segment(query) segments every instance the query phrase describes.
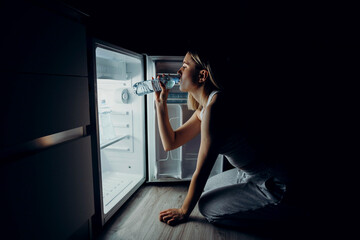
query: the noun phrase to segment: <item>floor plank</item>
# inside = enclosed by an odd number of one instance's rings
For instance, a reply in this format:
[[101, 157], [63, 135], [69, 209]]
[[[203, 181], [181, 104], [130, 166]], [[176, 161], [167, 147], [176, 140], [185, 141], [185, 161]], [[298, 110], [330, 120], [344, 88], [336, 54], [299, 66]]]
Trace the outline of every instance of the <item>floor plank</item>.
[[246, 232], [237, 230], [218, 227], [211, 224], [202, 216], [196, 206], [190, 217], [188, 222], [173, 227], [159, 221], [158, 216], [160, 211], [170, 208], [175, 208], [181, 206], [187, 193], [188, 183], [184, 184], [168, 184], [144, 184], [113, 217], [105, 226], [104, 229], [98, 239], [103, 240], [110, 240], [114, 239], [121, 240], [142, 240], [140, 239], [158, 240], [167, 239], [165, 240], [192, 239], [217, 240], [224, 239], [228, 240], [237, 239], [251, 240], [270, 239], [274, 239], [263, 232]]

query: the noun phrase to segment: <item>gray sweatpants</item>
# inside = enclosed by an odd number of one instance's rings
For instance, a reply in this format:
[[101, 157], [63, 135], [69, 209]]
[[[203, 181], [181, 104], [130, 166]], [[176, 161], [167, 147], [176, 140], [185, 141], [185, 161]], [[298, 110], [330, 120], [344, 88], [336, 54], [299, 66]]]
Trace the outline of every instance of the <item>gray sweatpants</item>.
[[252, 226], [255, 224], [269, 220], [277, 220], [283, 216], [278, 206], [285, 192], [286, 188], [285, 184], [281, 182], [269, 171], [263, 171], [254, 175], [250, 175], [239, 169], [235, 168], [216, 175], [209, 179], [206, 185], [203, 193], [198, 203], [201, 214], [205, 216], [209, 222], [230, 226]]

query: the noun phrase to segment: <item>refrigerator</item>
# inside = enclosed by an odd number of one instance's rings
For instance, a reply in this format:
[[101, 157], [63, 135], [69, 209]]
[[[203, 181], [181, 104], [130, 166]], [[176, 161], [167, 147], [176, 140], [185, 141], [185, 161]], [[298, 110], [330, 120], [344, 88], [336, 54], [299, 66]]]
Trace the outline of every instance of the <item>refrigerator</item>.
[[[137, 96], [133, 91], [133, 84], [164, 74], [178, 81], [169, 93], [168, 106], [170, 123], [174, 130], [179, 127], [194, 113], [187, 108], [187, 93], [179, 90], [177, 70], [182, 66], [183, 56], [150, 56], [146, 54], [141, 54], [98, 40], [93, 40], [91, 49], [93, 78], [91, 85], [91, 90], [90, 102], [92, 119], [94, 127], [92, 145], [94, 159], [95, 195], [97, 216], [100, 223], [104, 225], [141, 185], [147, 182], [167, 182], [190, 181], [196, 166], [197, 155], [200, 144], [200, 135], [184, 145], [171, 151], [165, 152], [162, 146], [157, 124], [153, 93], [143, 96]], [[217, 174], [222, 171], [223, 157], [219, 155], [210, 176]]]

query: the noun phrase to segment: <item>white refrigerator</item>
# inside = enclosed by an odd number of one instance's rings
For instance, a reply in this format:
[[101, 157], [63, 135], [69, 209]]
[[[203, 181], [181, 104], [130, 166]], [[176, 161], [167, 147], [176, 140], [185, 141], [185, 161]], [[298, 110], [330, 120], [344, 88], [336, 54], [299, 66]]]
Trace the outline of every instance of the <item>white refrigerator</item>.
[[[195, 168], [200, 142], [200, 135], [184, 145], [171, 151], [164, 152], [157, 127], [154, 100], [154, 94], [139, 96], [133, 93], [133, 84], [161, 74], [169, 75], [176, 79], [178, 70], [182, 64], [183, 56], [150, 56], [133, 52], [95, 39], [92, 45], [93, 77], [91, 99], [93, 127], [94, 125], [93, 140], [94, 174], [95, 194], [99, 221], [103, 226], [111, 217], [144, 182], [161, 182], [190, 181]], [[187, 93], [180, 92], [178, 82], [170, 91], [168, 101], [169, 118], [173, 129], [178, 128], [192, 115], [193, 111], [188, 110], [186, 105]], [[210, 175], [221, 173], [223, 160], [220, 154]]]

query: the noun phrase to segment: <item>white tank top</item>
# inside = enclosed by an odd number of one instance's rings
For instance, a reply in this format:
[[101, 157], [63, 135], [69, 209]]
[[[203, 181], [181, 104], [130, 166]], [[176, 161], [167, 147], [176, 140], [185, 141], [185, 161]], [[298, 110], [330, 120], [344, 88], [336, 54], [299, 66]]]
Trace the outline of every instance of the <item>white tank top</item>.
[[205, 106], [204, 105], [200, 113], [200, 118], [202, 121], [204, 111], [207, 106], [211, 101], [214, 95], [218, 93], [220, 91], [215, 91], [211, 92], [208, 98], [208, 100]]

